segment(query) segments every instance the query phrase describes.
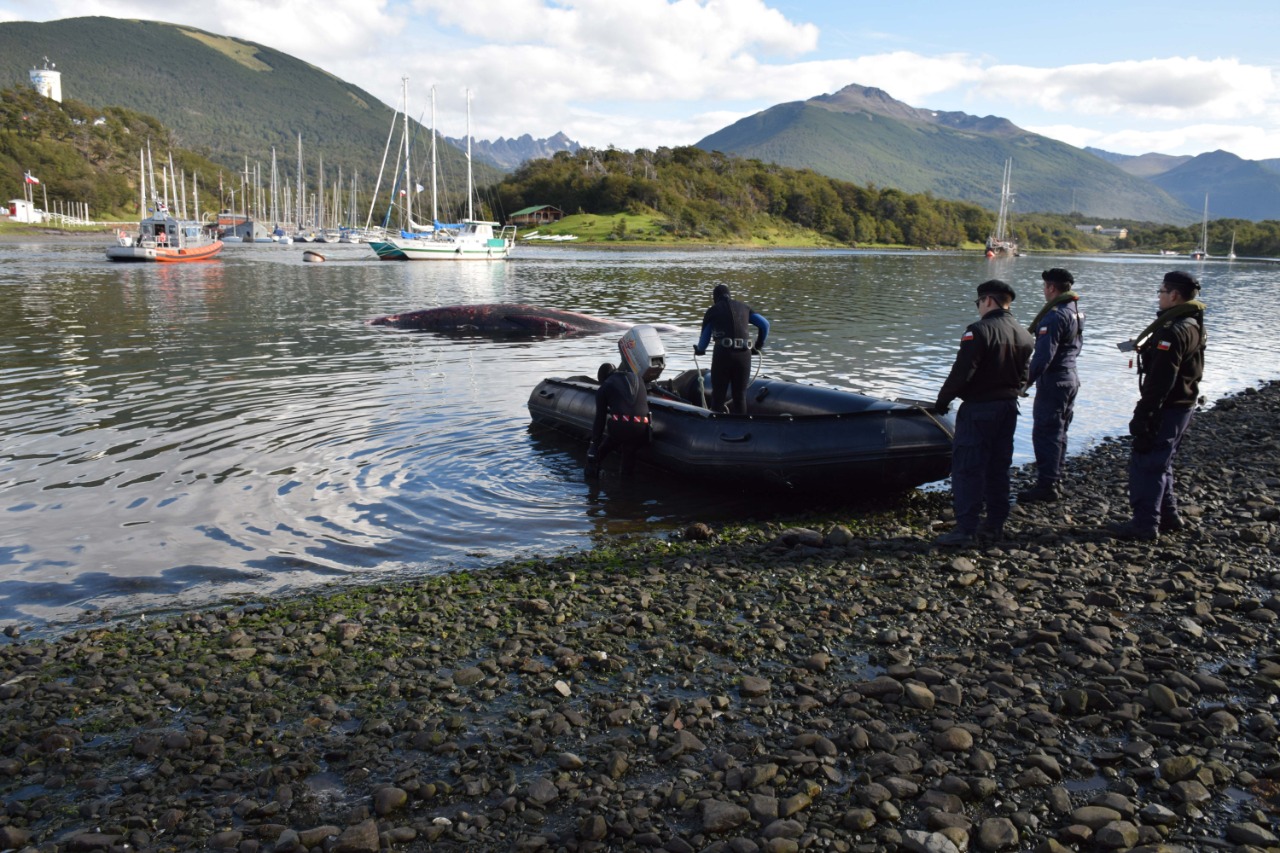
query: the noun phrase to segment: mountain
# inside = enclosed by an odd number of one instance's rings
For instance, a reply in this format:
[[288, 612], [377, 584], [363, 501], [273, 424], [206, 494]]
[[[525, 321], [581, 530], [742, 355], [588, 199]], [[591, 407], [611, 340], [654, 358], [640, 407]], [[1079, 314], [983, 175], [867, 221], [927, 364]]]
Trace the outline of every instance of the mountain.
[[[543, 139], [533, 139], [529, 133], [509, 140], [501, 137], [494, 142], [472, 140], [472, 151], [474, 160], [487, 163], [504, 172], [510, 172], [529, 160], [551, 157], [561, 151], [575, 153], [581, 149], [580, 144], [568, 138], [564, 133], [560, 132], [549, 138]], [[466, 139], [445, 138], [447, 141], [461, 149], [466, 150]]]
[[1268, 219], [1280, 220], [1280, 175], [1259, 162], [1246, 160], [1228, 152], [1220, 150], [1199, 155], [1164, 173], [1152, 177], [1151, 181], [1188, 206], [1199, 204], [1203, 207], [1205, 194], [1209, 196], [1210, 218], [1233, 218], [1257, 221]]
[[1141, 155], [1126, 155], [1114, 153], [1086, 146], [1085, 151], [1101, 158], [1117, 166], [1129, 174], [1146, 179], [1168, 172], [1192, 159], [1190, 155], [1167, 155], [1156, 153], [1149, 153]]
[[[28, 71], [47, 56], [61, 74], [63, 96], [94, 107], [120, 106], [158, 119], [172, 131], [172, 139], [159, 142], [193, 150], [238, 172], [245, 160], [269, 165], [273, 145], [285, 174], [293, 175], [299, 132], [303, 139], [304, 168], [313, 179], [323, 155], [327, 181], [335, 179], [339, 165], [346, 177], [358, 169], [362, 186], [372, 188], [395, 112], [373, 95], [301, 60], [260, 44], [166, 23], [98, 17], [85, 17], [43, 22], [0, 22], [0, 87], [29, 86]], [[451, 146], [440, 146], [441, 172], [460, 189], [465, 186], [465, 155]], [[499, 174], [488, 166], [476, 166], [477, 183], [494, 183]]]
[[880, 89], [851, 85], [833, 94], [779, 105], [743, 119], [699, 141], [696, 146], [797, 168], [806, 168], [837, 179], [974, 202], [990, 208], [997, 207], [1004, 160], [1013, 158], [1012, 183], [1016, 201], [1015, 210], [1068, 213], [1074, 209], [1093, 217], [1163, 222], [1191, 222], [1199, 219], [1199, 213], [1157, 187], [1075, 147], [1020, 129], [1004, 118], [915, 108], [896, 100]]

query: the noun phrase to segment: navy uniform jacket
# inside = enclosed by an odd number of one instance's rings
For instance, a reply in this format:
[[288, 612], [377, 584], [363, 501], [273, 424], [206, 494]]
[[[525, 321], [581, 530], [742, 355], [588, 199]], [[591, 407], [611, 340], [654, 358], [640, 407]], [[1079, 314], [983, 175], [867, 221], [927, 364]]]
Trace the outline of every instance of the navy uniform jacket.
[[1150, 416], [1162, 409], [1175, 408], [1190, 408], [1196, 404], [1199, 394], [1199, 383], [1203, 375], [1205, 339], [1201, 316], [1182, 316], [1152, 335], [1138, 351], [1140, 371], [1140, 398], [1135, 410], [1137, 414]]
[[1075, 377], [1077, 357], [1082, 347], [1083, 319], [1079, 311], [1078, 301], [1060, 303], [1047, 312], [1032, 332], [1035, 343], [1029, 368], [1028, 383], [1034, 383], [1042, 377], [1053, 379]]
[[937, 410], [945, 410], [955, 398], [968, 402], [984, 402], [1016, 398], [1025, 384], [1029, 359], [1034, 346], [1031, 336], [1006, 309], [995, 309], [967, 328], [961, 339], [959, 350], [949, 375], [939, 392], [936, 404]]

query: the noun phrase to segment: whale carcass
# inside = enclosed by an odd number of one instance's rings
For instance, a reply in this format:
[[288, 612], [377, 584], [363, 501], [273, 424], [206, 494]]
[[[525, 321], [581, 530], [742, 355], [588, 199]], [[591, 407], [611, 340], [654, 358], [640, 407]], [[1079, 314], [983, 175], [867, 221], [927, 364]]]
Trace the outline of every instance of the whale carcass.
[[449, 333], [547, 336], [602, 333], [628, 330], [633, 324], [569, 311], [517, 303], [487, 303], [482, 304], [446, 306], [400, 313], [377, 318], [370, 321], [372, 325]]

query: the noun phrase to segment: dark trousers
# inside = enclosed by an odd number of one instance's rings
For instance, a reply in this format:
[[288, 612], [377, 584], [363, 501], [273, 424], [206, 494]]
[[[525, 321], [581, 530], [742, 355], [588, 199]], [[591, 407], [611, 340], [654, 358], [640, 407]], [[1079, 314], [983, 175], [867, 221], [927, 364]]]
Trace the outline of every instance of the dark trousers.
[[1129, 467], [1129, 493], [1134, 528], [1143, 531], [1157, 531], [1161, 516], [1171, 516], [1177, 514], [1177, 500], [1174, 487], [1173, 460], [1192, 419], [1193, 408], [1163, 409], [1160, 414], [1160, 422], [1154, 446], [1148, 453], [1131, 452]]
[[1039, 380], [1033, 405], [1032, 442], [1036, 459], [1039, 484], [1049, 485], [1061, 481], [1067, 450], [1067, 433], [1073, 418], [1074, 403], [1080, 386], [1076, 376], [1045, 377]]
[[986, 511], [986, 520], [982, 527], [993, 530], [1001, 528], [1010, 514], [1010, 468], [1012, 460], [1014, 435], [1019, 411], [1017, 399], [983, 402], [963, 402], [957, 411], [951, 473], [953, 502], [958, 527], [971, 534], [979, 530], [984, 504]]
[[617, 450], [621, 456], [621, 469], [624, 474], [630, 474], [634, 469], [636, 458], [635, 451], [647, 445], [649, 441], [649, 426], [645, 424], [627, 423], [610, 420], [604, 437], [597, 450], [596, 465], [602, 466], [607, 457]]
[[749, 350], [734, 350], [717, 346], [713, 356], [711, 369], [712, 391], [711, 411], [718, 412], [723, 411], [727, 392], [732, 388], [732, 401], [730, 412], [737, 414], [746, 414], [746, 390], [750, 381], [751, 365], [751, 354]]

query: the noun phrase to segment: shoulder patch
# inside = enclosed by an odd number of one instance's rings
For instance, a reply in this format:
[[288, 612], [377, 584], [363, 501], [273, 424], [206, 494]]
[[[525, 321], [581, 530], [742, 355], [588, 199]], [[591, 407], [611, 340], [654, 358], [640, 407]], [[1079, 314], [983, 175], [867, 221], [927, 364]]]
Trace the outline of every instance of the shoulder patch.
[[961, 342], [970, 341], [974, 339], [974, 334], [971, 330], [967, 330], [961, 338]]
[[1041, 324], [1038, 331], [1038, 335], [1044, 335], [1048, 333], [1049, 329]]
[[1168, 351], [1171, 347], [1171, 341], [1165, 340], [1160, 340], [1157, 345], [1157, 349], [1161, 351]]

